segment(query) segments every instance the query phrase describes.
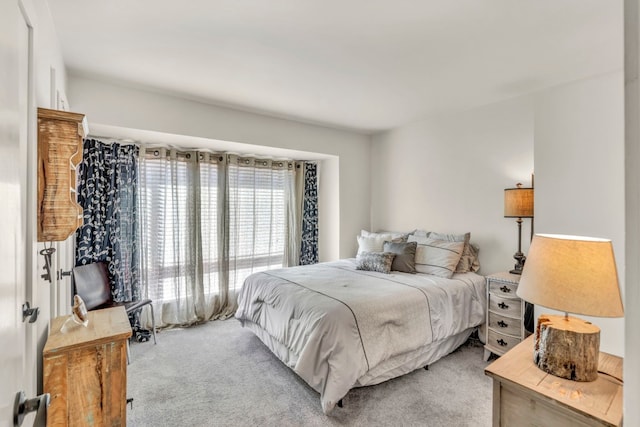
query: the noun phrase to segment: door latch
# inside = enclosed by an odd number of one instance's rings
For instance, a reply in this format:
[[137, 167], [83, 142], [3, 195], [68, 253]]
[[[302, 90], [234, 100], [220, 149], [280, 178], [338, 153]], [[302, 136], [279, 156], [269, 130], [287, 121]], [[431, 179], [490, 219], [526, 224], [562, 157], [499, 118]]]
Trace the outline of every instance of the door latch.
[[63, 269], [59, 269], [56, 276], [57, 276], [57, 280], [61, 280], [65, 277], [70, 276], [72, 275], [72, 271], [64, 271]]
[[24, 419], [25, 415], [31, 412], [36, 412], [36, 416], [34, 422], [34, 427], [46, 427], [47, 421], [47, 409], [50, 403], [50, 393], [45, 393], [43, 394], [31, 399], [26, 399], [24, 391], [20, 391], [16, 395], [14, 406], [13, 427], [20, 427]]
[[22, 321], [24, 322], [28, 317], [29, 319], [29, 323], [33, 323], [37, 320], [39, 313], [39, 307], [35, 307], [31, 308], [29, 303], [27, 300], [22, 306], [22, 315], [23, 317]]

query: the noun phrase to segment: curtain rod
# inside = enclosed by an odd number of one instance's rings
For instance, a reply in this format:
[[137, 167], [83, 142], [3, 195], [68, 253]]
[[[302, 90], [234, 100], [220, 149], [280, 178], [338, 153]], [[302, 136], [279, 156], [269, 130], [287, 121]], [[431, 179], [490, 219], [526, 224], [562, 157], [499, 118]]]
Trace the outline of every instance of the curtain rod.
[[85, 139], [95, 139], [106, 144], [120, 143], [121, 144], [135, 145], [139, 147], [144, 147], [147, 145], [140, 141], [129, 138], [121, 138], [109, 136], [99, 135], [95, 135], [90, 133]]
[[103, 135], [98, 135], [90, 134], [84, 139], [96, 139], [103, 143], [110, 145], [116, 143], [131, 145], [134, 145], [142, 149], [152, 149], [160, 147], [166, 147], [173, 149], [184, 151], [198, 151], [217, 152], [225, 155], [230, 154], [245, 157], [267, 158], [271, 159], [280, 160], [297, 161], [313, 163], [318, 163], [318, 160], [294, 159], [285, 159], [280, 157], [268, 156], [264, 156], [248, 153], [244, 153], [233, 151], [217, 150], [213, 150], [202, 148], [187, 148], [170, 144], [142, 142], [131, 138], [121, 138]]

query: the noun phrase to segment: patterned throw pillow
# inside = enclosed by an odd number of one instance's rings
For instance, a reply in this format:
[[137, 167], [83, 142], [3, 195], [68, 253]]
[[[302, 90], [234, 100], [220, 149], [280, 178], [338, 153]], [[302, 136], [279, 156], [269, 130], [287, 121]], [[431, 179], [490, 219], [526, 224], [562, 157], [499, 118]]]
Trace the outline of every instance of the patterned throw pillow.
[[383, 247], [384, 252], [394, 253], [396, 255], [392, 263], [391, 270], [409, 273], [416, 273], [415, 262], [415, 255], [417, 246], [417, 242], [398, 243], [386, 241]]
[[356, 259], [356, 269], [359, 270], [373, 271], [388, 274], [390, 273], [393, 260], [395, 258], [395, 254], [387, 252], [361, 252]]
[[464, 246], [464, 242], [452, 242], [441, 240], [437, 240], [426, 237], [416, 236], [409, 236], [409, 242], [417, 242], [416, 256], [415, 260], [417, 272], [432, 274], [440, 277], [451, 278], [461, 257]]

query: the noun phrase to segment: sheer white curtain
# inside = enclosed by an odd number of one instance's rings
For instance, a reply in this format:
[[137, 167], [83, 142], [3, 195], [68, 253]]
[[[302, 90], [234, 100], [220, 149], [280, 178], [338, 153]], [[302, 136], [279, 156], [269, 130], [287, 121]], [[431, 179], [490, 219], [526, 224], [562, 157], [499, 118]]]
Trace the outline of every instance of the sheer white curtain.
[[236, 292], [250, 273], [289, 265], [290, 242], [299, 240], [299, 220], [298, 206], [301, 202], [296, 195], [296, 168], [294, 162], [262, 159], [217, 153], [189, 152], [160, 148], [146, 150], [139, 161], [139, 198], [141, 273], [141, 284], [146, 296], [154, 301], [157, 326], [185, 325], [232, 315], [236, 308]]
[[255, 272], [287, 266], [288, 262], [286, 255], [290, 234], [289, 215], [295, 172], [295, 162], [253, 158], [229, 155], [227, 176], [228, 244], [229, 288], [236, 290], [241, 287], [246, 277]]

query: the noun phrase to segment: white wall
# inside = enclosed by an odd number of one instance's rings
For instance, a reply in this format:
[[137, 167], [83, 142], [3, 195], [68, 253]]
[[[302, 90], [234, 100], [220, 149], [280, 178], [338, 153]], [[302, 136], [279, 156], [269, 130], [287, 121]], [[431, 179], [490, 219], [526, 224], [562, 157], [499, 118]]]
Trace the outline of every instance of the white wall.
[[[90, 127], [95, 124], [153, 131], [167, 134], [189, 136], [322, 154], [333, 156], [336, 161], [323, 162], [320, 173], [320, 195], [321, 234], [319, 240], [321, 260], [328, 260], [353, 256], [356, 249], [355, 237], [361, 228], [368, 228], [370, 219], [370, 145], [368, 136], [346, 131], [339, 130], [210, 105], [162, 94], [144, 91], [74, 76], [69, 78], [69, 97], [75, 110], [87, 114]], [[335, 198], [336, 203], [329, 207], [323, 202]]]
[[[523, 97], [464, 112], [422, 120], [373, 137], [372, 154], [372, 224], [374, 229], [399, 230], [421, 229], [451, 233], [471, 232], [471, 240], [480, 246], [481, 273], [488, 274], [513, 268], [514, 262], [513, 255], [517, 249], [517, 228], [515, 219], [503, 218], [503, 190], [514, 186], [518, 181], [529, 187], [533, 170], [533, 129], [532, 102], [530, 98]], [[523, 252], [527, 250], [530, 234], [530, 220], [525, 219], [523, 225]]]
[[[624, 291], [625, 263], [625, 246], [624, 121], [623, 78], [621, 72], [609, 74], [553, 88], [537, 94], [535, 113], [535, 150], [536, 180], [535, 211], [537, 232], [577, 235], [608, 238], [613, 241], [621, 286]], [[624, 355], [624, 319], [590, 318], [582, 316], [601, 328], [601, 350], [618, 355]], [[536, 314], [553, 311], [537, 307]]]
[[626, 262], [625, 279], [626, 283], [625, 290], [625, 353], [626, 363], [624, 363], [624, 418], [626, 426], [640, 425], [640, 406], [637, 399], [640, 394], [640, 363], [636, 363], [640, 358], [640, 311], [636, 309], [640, 304], [640, 169], [640, 97], [640, 0], [625, 0], [625, 169], [626, 199], [625, 224], [626, 241], [625, 250]]
[[[510, 269], [517, 242], [515, 220], [503, 218], [503, 190], [519, 181], [527, 184], [535, 162], [535, 232], [570, 234], [609, 238], [613, 240], [621, 283], [624, 283], [625, 240], [623, 96], [622, 73], [618, 72], [556, 87], [537, 93], [459, 113], [422, 120], [373, 137], [372, 156], [372, 224], [374, 229], [408, 230], [415, 228], [448, 232], [471, 232], [472, 240], [480, 245], [481, 273], [486, 274]], [[620, 355], [624, 354], [624, 319], [590, 319], [601, 328], [601, 350]], [[528, 246], [529, 220], [523, 224], [523, 250], [526, 254]], [[547, 309], [536, 308], [537, 315]]]

